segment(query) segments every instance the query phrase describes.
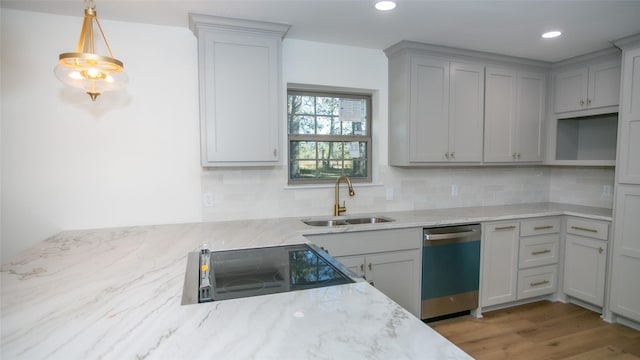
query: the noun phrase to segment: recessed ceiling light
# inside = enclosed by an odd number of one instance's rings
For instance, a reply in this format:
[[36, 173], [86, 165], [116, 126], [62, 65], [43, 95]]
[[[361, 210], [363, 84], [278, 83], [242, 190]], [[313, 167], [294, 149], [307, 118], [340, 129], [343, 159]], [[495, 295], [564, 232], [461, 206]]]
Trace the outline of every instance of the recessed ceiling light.
[[547, 32], [543, 34], [542, 33], [542, 38], [548, 39], [553, 38], [559, 37], [562, 33], [559, 31], [549, 31], [551, 32]]
[[377, 9], [381, 11], [388, 11], [393, 9], [396, 7], [396, 3], [393, 1], [385, 0], [380, 1], [376, 2], [375, 7]]

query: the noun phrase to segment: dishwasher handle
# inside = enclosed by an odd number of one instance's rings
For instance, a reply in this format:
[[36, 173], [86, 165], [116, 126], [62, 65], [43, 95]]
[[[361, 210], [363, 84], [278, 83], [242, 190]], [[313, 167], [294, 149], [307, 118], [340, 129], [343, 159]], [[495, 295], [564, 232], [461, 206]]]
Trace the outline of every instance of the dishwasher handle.
[[480, 240], [480, 226], [465, 226], [463, 227], [424, 229], [424, 246], [430, 246], [437, 245], [433, 242], [437, 242], [440, 245], [452, 242], [460, 242]]

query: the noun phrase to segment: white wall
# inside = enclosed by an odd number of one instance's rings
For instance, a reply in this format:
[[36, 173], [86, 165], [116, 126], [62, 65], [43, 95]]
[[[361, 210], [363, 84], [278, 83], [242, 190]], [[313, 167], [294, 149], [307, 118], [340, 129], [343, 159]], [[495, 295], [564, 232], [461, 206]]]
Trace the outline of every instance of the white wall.
[[2, 9], [1, 94], [2, 221], [1, 236], [2, 262], [17, 252], [62, 230], [130, 225], [200, 221], [202, 215], [200, 182], [196, 39], [189, 29], [107, 21], [100, 21], [115, 55], [123, 61], [131, 82], [125, 92], [102, 94], [94, 103], [82, 91], [66, 87], [54, 77], [53, 69], [61, 52], [74, 51], [82, 24], [81, 9], [78, 18]]

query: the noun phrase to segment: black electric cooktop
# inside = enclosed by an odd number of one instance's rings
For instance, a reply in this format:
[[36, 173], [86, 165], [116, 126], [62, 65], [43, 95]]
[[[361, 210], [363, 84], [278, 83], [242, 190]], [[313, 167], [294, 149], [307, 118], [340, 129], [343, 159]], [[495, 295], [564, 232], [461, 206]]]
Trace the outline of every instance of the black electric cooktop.
[[190, 304], [285, 292], [352, 283], [357, 276], [313, 244], [297, 244], [291, 245], [222, 251], [211, 251], [204, 249], [198, 252], [189, 253], [182, 304]]

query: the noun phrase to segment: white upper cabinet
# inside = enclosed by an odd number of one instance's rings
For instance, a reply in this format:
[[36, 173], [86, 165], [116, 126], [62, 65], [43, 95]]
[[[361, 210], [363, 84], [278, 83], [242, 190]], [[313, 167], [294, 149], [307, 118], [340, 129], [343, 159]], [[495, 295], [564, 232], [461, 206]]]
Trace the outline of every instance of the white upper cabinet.
[[461, 162], [478, 162], [482, 160], [482, 152], [483, 146], [482, 141], [484, 110], [484, 66], [456, 63], [452, 63], [450, 70], [449, 132], [449, 160]]
[[554, 105], [555, 113], [559, 113], [605, 107], [611, 106], [615, 106], [619, 104], [620, 75], [621, 64], [619, 59], [612, 59], [587, 65], [583, 65], [556, 72], [554, 83]]
[[479, 163], [482, 159], [482, 139], [484, 96], [484, 67], [479, 65], [456, 63], [445, 59], [417, 54], [405, 54], [390, 58], [390, 160], [392, 165], [406, 166], [419, 165], [424, 163], [461, 162]]
[[449, 91], [450, 67], [449, 62], [434, 60], [417, 55], [411, 56], [410, 87], [410, 113], [409, 162], [446, 161], [444, 154], [448, 152], [449, 110]]
[[484, 148], [484, 162], [533, 162], [542, 161], [543, 156], [542, 145], [542, 134], [545, 111], [546, 76], [544, 73], [522, 72], [509, 69], [495, 68], [486, 68], [486, 75]]
[[277, 165], [280, 161], [280, 150], [282, 106], [281, 61], [281, 42], [288, 29], [288, 25], [249, 21], [198, 14], [190, 14], [190, 27], [198, 39], [201, 134], [201, 160], [203, 166], [262, 166]]

